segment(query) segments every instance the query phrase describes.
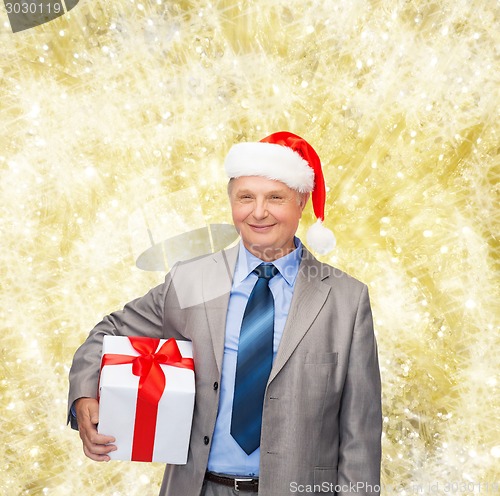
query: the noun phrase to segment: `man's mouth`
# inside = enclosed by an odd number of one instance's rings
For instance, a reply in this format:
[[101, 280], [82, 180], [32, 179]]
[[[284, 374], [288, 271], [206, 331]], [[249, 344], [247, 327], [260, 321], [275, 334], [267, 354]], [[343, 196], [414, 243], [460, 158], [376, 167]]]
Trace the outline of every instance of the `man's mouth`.
[[276, 224], [265, 225], [261, 225], [249, 224], [249, 227], [253, 230], [257, 232], [264, 232], [271, 229]]

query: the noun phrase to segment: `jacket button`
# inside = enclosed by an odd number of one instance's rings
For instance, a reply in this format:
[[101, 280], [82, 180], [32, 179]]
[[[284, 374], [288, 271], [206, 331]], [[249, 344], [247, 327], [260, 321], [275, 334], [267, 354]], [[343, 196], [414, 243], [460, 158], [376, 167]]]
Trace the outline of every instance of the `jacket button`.
[[210, 440], [208, 436], [205, 436], [204, 439], [204, 444], [207, 445], [209, 444]]
[[218, 389], [218, 382], [214, 382], [213, 387], [213, 388], [216, 392]]

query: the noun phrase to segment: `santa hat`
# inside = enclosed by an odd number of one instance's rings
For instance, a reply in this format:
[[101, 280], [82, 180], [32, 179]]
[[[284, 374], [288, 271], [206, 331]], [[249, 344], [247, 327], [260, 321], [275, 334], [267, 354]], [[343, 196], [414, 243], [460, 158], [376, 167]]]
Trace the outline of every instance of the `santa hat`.
[[335, 245], [335, 237], [332, 231], [323, 226], [326, 194], [323, 174], [319, 157], [311, 145], [302, 138], [289, 132], [276, 132], [258, 142], [244, 142], [233, 145], [228, 154], [225, 161], [225, 169], [229, 178], [235, 178], [243, 176], [260, 176], [273, 180], [281, 181], [291, 188], [301, 193], [311, 192], [313, 208], [317, 221], [307, 232], [307, 241], [310, 247], [320, 254], [325, 254], [331, 251]]

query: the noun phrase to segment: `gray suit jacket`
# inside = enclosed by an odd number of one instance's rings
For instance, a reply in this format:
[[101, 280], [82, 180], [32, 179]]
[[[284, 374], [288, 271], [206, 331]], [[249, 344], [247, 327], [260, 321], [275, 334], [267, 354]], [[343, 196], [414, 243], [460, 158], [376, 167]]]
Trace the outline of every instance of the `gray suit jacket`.
[[[264, 404], [261, 447], [259, 496], [272, 496], [316, 493], [374, 495], [379, 493], [381, 446], [381, 387], [376, 344], [367, 287], [341, 271], [318, 261], [305, 248], [287, 321], [268, 383]], [[104, 335], [139, 335], [192, 340], [196, 373], [196, 398], [188, 461], [186, 465], [167, 465], [160, 496], [196, 496], [200, 493], [208, 461], [211, 439], [217, 415], [224, 344], [225, 322], [233, 274], [238, 252], [237, 247], [231, 249], [177, 264], [167, 276], [164, 283], [153, 289], [146, 295], [127, 304], [123, 310], [109, 315], [92, 330], [87, 340], [76, 352], [70, 374], [69, 407], [78, 397], [96, 397], [102, 341]]]

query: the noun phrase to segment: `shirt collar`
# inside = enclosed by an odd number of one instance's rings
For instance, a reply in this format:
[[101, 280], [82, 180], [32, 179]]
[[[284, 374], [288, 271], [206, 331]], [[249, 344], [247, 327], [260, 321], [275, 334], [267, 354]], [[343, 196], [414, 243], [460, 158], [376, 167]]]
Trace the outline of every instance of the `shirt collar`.
[[[302, 258], [302, 250], [303, 246], [299, 238], [294, 237], [294, 241], [296, 249], [290, 253], [272, 262], [277, 268], [289, 286], [293, 286], [298, 273], [299, 266]], [[240, 240], [238, 257], [235, 270], [234, 281], [238, 284], [242, 282], [257, 266], [264, 262], [260, 259], [248, 251], [244, 246], [242, 240]]]

